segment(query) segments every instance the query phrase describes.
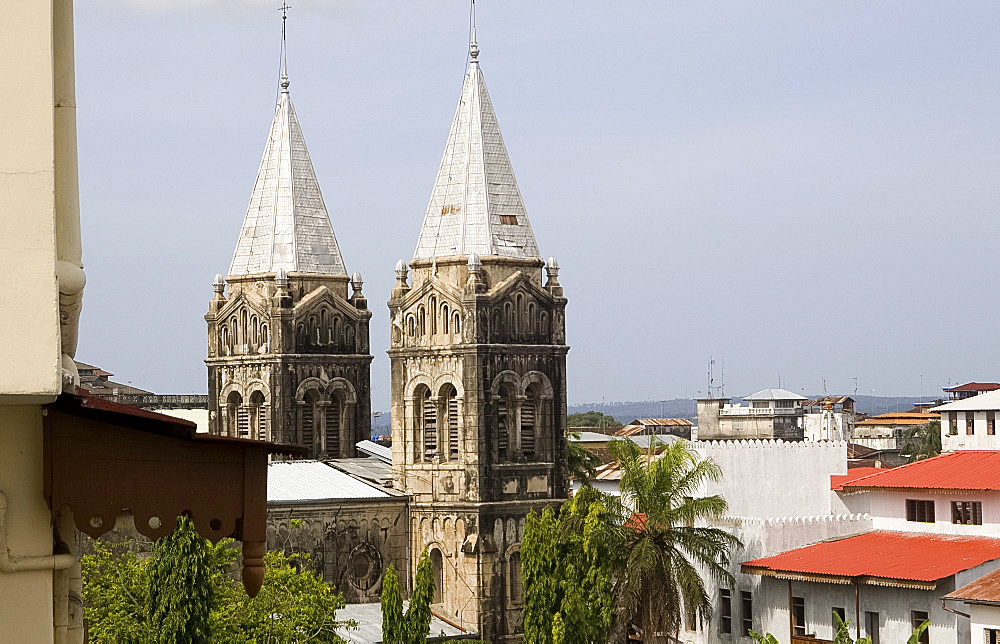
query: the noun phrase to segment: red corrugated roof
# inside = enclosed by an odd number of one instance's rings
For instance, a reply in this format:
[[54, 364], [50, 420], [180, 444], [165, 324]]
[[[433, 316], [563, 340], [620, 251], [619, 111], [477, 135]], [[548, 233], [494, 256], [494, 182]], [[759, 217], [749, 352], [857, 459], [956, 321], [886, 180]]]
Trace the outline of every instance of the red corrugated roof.
[[981, 603], [996, 604], [1000, 603], [1000, 570], [995, 570], [946, 595], [945, 598], [954, 599], [960, 599], [970, 603]]
[[881, 468], [873, 467], [858, 467], [849, 469], [846, 475], [831, 475], [831, 489], [835, 491], [840, 491], [845, 483], [850, 482], [856, 479], [885, 471]]
[[944, 388], [943, 391], [951, 392], [970, 391], [992, 391], [1000, 389], [1000, 383], [987, 383], [971, 382], [959, 386], [948, 388]]
[[873, 488], [975, 490], [1000, 490], [1000, 450], [961, 450], [866, 476], [843, 484], [842, 488], [846, 491]]
[[1000, 557], [1000, 539], [951, 535], [876, 531], [842, 539], [820, 543], [743, 563], [743, 572], [783, 577], [807, 577], [813, 575], [840, 579], [866, 577], [874, 581], [901, 580], [928, 584]]

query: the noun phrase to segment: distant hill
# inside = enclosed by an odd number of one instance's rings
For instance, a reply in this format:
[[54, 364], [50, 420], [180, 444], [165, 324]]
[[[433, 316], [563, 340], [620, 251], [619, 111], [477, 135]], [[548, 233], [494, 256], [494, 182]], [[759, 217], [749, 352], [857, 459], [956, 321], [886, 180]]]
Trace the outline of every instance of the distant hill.
[[[638, 418], [686, 418], [696, 422], [696, 401], [692, 399], [677, 399], [662, 401], [630, 401], [603, 403], [568, 404], [567, 412], [571, 414], [597, 411], [611, 416], [623, 424]], [[918, 402], [928, 402], [934, 399], [905, 396], [896, 397], [860, 395], [856, 399], [856, 411], [872, 416], [884, 413], [906, 411], [910, 409]], [[740, 402], [737, 397], [733, 402]]]

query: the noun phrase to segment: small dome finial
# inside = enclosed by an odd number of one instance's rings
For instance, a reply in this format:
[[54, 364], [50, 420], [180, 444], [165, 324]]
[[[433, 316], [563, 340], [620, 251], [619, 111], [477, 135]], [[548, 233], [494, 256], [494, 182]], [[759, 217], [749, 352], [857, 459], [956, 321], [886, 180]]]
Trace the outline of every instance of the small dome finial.
[[222, 275], [217, 273], [215, 276], [212, 284], [214, 292], [219, 295], [223, 295], [225, 287], [225, 283], [224, 279]]
[[355, 294], [360, 294], [362, 290], [363, 282], [360, 272], [355, 271], [353, 274], [351, 280], [351, 284]]
[[467, 267], [469, 271], [474, 273], [478, 272], [482, 269], [482, 265], [480, 257], [477, 253], [472, 253], [468, 256]]

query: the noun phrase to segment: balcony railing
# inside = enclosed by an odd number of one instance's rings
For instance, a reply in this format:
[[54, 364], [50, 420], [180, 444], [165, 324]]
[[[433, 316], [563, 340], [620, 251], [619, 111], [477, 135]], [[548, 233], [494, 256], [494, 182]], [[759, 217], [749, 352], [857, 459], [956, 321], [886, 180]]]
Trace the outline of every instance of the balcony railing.
[[720, 416], [755, 416], [798, 415], [803, 413], [802, 408], [750, 407], [724, 407], [720, 409]]

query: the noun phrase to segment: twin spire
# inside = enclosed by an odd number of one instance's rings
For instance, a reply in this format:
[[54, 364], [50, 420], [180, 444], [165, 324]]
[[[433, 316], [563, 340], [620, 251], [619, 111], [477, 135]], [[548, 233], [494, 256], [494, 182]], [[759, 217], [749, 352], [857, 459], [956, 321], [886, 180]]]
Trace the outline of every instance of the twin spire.
[[[415, 250], [414, 259], [470, 255], [533, 258], [540, 257], [478, 61], [479, 52], [473, 23], [470, 47], [470, 60], [459, 102]], [[285, 63], [284, 19], [288, 6], [283, 4], [281, 89], [271, 129], [230, 269], [229, 275], [272, 273], [278, 271], [346, 275], [346, 270], [306, 145], [288, 93], [289, 83]]]

